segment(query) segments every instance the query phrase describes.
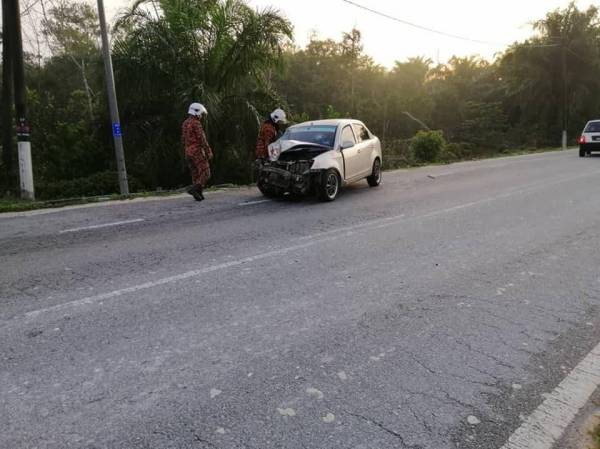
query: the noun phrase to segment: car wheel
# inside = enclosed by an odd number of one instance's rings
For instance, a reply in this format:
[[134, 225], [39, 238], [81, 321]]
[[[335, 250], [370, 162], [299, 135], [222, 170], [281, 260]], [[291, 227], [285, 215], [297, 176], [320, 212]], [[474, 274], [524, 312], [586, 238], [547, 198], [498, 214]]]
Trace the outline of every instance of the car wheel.
[[367, 177], [367, 181], [370, 187], [376, 187], [380, 185], [381, 183], [382, 178], [381, 167], [381, 163], [379, 159], [376, 159], [373, 164], [373, 167], [371, 176]]
[[579, 157], [583, 157], [582, 158], [586, 156], [586, 151], [582, 149], [580, 149], [579, 152]]
[[340, 185], [340, 179], [337, 173], [334, 169], [328, 169], [325, 173], [321, 184], [319, 188], [319, 199], [323, 201], [334, 201], [339, 193]]
[[268, 186], [261, 182], [257, 182], [257, 187], [259, 190], [265, 197], [270, 198], [276, 198], [280, 196], [277, 191], [277, 190], [273, 188]]

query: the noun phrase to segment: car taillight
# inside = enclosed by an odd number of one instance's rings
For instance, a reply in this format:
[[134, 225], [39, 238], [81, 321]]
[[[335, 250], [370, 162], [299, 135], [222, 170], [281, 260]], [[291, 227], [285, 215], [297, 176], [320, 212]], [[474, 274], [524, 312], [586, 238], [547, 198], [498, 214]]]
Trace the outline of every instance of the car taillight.
[[584, 135], [582, 135], [579, 139], [579, 144], [584, 144], [586, 143], [586, 139]]

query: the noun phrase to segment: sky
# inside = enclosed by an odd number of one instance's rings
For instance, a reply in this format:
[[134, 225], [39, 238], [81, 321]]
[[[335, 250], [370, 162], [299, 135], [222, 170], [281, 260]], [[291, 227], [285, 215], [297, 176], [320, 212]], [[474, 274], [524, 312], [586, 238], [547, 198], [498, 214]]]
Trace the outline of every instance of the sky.
[[[357, 3], [401, 19], [427, 27], [474, 40], [487, 42], [482, 44], [435, 34], [410, 27], [360, 9], [341, 0], [246, 0], [249, 4], [257, 8], [273, 7], [279, 10], [294, 24], [295, 43], [301, 47], [308, 42], [310, 35], [316, 32], [319, 37], [339, 39], [343, 32], [356, 27], [363, 33], [364, 51], [378, 63], [388, 67], [411, 56], [426, 56], [435, 61], [444, 62], [454, 55], [461, 56], [477, 54], [489, 59], [515, 41], [525, 39], [532, 34], [531, 22], [543, 18], [548, 11], [567, 6], [570, 0], [412, 0], [352, 0]], [[128, 5], [131, 0], [105, 0], [108, 16], [114, 15], [118, 9]], [[581, 8], [586, 8], [592, 4], [600, 5], [600, 1], [579, 0], [575, 3]]]

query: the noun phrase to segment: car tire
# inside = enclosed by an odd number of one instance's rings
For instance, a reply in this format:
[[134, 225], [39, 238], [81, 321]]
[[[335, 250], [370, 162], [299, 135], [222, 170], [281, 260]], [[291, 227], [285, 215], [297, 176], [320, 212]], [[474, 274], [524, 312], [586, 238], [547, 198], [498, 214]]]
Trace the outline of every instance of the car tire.
[[579, 152], [579, 157], [583, 157], [582, 158], [586, 156], [586, 151], [582, 149], [580, 149]]
[[329, 202], [333, 201], [337, 198], [341, 185], [341, 181], [339, 176], [335, 169], [328, 169], [324, 174], [320, 185], [318, 189], [318, 196], [321, 201]]
[[382, 176], [381, 169], [381, 163], [379, 159], [376, 159], [373, 164], [372, 173], [367, 179], [368, 185], [371, 187], [376, 187], [380, 185], [381, 183]]
[[265, 185], [261, 182], [259, 182], [258, 184], [257, 182], [257, 187], [262, 194], [266, 197], [272, 199], [278, 198], [280, 196], [277, 191], [273, 188]]

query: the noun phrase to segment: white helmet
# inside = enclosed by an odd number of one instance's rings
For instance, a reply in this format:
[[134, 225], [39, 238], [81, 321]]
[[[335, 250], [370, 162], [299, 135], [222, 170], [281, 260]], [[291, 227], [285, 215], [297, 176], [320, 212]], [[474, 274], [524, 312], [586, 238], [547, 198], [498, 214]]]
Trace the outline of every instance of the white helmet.
[[189, 115], [196, 116], [201, 116], [209, 113], [208, 112], [207, 109], [202, 104], [198, 103], [193, 103], [189, 106], [188, 113]]
[[274, 123], [283, 123], [283, 124], [287, 123], [286, 113], [281, 109], [278, 108], [271, 113], [271, 118]]

